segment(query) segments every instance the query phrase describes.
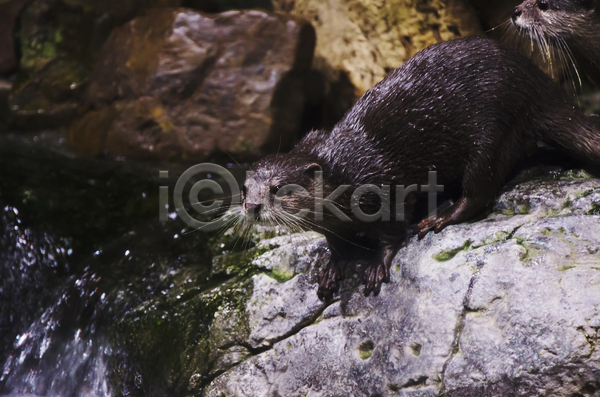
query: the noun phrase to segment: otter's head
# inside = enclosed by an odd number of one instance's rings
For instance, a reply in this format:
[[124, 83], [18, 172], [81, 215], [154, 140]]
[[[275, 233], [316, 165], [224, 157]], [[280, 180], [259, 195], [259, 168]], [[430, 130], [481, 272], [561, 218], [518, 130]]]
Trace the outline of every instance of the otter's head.
[[245, 218], [250, 221], [286, 226], [298, 226], [300, 213], [304, 210], [304, 214], [314, 208], [314, 189], [315, 173], [322, 170], [321, 165], [313, 157], [293, 154], [284, 154], [282, 155], [273, 155], [266, 157], [252, 165], [242, 190], [242, 211]]
[[515, 8], [512, 17], [512, 22], [513, 26], [522, 31], [531, 32], [530, 37], [535, 40], [543, 40], [560, 38], [567, 39], [575, 35], [581, 30], [587, 30], [591, 27], [598, 27], [589, 25], [596, 23], [600, 17], [600, 0], [526, 0]]

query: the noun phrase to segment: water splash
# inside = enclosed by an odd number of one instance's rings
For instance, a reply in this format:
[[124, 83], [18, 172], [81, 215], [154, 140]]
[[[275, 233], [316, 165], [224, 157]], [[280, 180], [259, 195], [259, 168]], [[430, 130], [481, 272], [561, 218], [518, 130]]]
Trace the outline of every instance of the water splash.
[[[1, 335], [0, 360], [5, 360], [1, 368], [0, 381], [0, 394], [14, 397], [43, 395], [56, 397], [79, 395], [103, 397], [113, 396], [107, 381], [108, 365], [113, 349], [98, 329], [101, 324], [101, 313], [107, 309], [108, 295], [97, 293], [101, 278], [87, 270], [81, 278], [68, 277], [69, 269], [67, 262], [71, 249], [68, 240], [57, 240], [45, 233], [24, 227], [17, 208], [6, 206], [0, 214], [0, 269], [2, 273], [0, 284], [0, 295], [4, 303], [0, 307], [0, 327]], [[40, 315], [36, 316], [44, 307], [48, 307]]]

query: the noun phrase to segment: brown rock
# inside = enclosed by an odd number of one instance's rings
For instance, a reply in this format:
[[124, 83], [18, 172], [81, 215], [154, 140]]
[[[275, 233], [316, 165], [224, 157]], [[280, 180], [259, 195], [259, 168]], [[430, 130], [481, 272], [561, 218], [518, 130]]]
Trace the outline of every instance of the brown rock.
[[4, 76], [14, 72], [17, 66], [17, 59], [14, 46], [14, 42], [13, 31], [18, 14], [26, 2], [26, 0], [0, 0], [0, 76]]
[[239, 10], [246, 9], [259, 9], [271, 11], [273, 10], [273, 5], [271, 0], [184, 0], [183, 6], [192, 8], [206, 12], [217, 13], [235, 9]]
[[315, 67], [328, 75], [328, 80], [335, 83], [346, 78], [355, 88], [354, 96], [359, 96], [420, 50], [434, 43], [459, 37], [483, 34], [475, 11], [467, 0], [274, 0], [275, 9], [307, 18], [315, 27], [318, 39], [315, 54]]
[[[182, 0], [33, 0], [28, 3], [19, 16], [20, 26], [18, 31], [21, 57], [18, 74], [9, 98], [10, 113], [6, 116], [13, 128], [28, 130], [61, 126], [69, 123], [76, 114], [87, 82], [88, 75], [94, 63], [102, 44], [114, 27], [121, 25], [149, 7], [179, 6]], [[2, 0], [0, 0], [0, 31], [4, 26], [2, 22]]]
[[8, 111], [8, 98], [9, 92], [12, 86], [11, 82], [6, 80], [0, 79], [0, 133], [8, 131], [8, 127], [5, 121], [7, 117], [6, 114]]
[[280, 15], [272, 15], [258, 11], [232, 11], [215, 15], [205, 15], [188, 9], [156, 11], [135, 19], [114, 31], [105, 44], [91, 78], [85, 97], [86, 105], [95, 110], [84, 115], [70, 127], [69, 140], [80, 153], [134, 158], [201, 161], [230, 154], [237, 160], [252, 159], [277, 150], [278, 146], [285, 150], [291, 147], [298, 135], [307, 100], [304, 87], [309, 76], [315, 38], [313, 28], [305, 22]]

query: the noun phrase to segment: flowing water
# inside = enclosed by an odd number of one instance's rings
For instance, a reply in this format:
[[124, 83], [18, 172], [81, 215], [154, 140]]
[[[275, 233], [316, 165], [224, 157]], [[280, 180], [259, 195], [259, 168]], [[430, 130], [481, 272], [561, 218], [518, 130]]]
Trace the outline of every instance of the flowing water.
[[[0, 395], [17, 396], [109, 396], [198, 395], [202, 385], [189, 386], [190, 372], [205, 367], [202, 354], [188, 365], [181, 357], [202, 342], [211, 313], [207, 308], [215, 302], [196, 298], [216, 282], [210, 275], [211, 261], [210, 236], [204, 233], [190, 233], [179, 220], [158, 221], [158, 186], [166, 182], [158, 180], [158, 171], [171, 168], [174, 177], [182, 170], [182, 166], [158, 164], [144, 165], [112, 160], [78, 160], [64, 152], [60, 134], [24, 138], [12, 136], [4, 137], [0, 145]], [[165, 298], [174, 294], [182, 303], [172, 307]], [[183, 324], [185, 334], [178, 333]]]

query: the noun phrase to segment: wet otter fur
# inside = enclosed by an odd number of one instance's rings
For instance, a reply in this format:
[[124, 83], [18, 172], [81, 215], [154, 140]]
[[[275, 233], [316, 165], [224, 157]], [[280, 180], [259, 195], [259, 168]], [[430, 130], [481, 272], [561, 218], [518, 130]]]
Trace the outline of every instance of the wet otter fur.
[[[321, 299], [331, 299], [345, 273], [346, 267], [350, 261], [367, 261], [363, 276], [366, 295], [380, 292], [381, 283], [389, 281], [391, 262], [415, 219], [416, 198], [407, 199], [404, 220], [364, 222], [357, 219], [350, 210], [352, 190], [363, 185], [390, 186], [392, 214], [397, 210], [394, 186], [427, 185], [429, 171], [437, 171], [438, 183], [448, 190], [456, 189], [461, 193], [452, 205], [437, 215], [422, 220], [415, 229], [421, 239], [430, 231], [439, 232], [447, 226], [467, 221], [487, 207], [518, 162], [536, 150], [538, 140], [560, 149], [572, 156], [591, 164], [600, 165], [600, 126], [596, 119], [585, 115], [573, 106], [558, 86], [526, 57], [489, 39], [465, 38], [434, 45], [420, 52], [367, 92], [331, 131], [312, 131], [289, 153], [269, 156], [255, 163], [244, 185], [242, 204], [246, 216], [257, 220], [317, 231], [325, 235], [331, 251], [331, 259], [320, 275], [318, 294]], [[328, 209], [323, 210], [323, 220], [315, 220], [315, 183], [323, 177], [323, 197], [328, 197], [339, 185], [350, 185], [350, 189], [334, 199], [332, 204], [351, 220], [342, 221]], [[367, 193], [360, 202], [365, 213], [375, 213], [382, 200]], [[305, 188], [304, 194], [283, 188], [291, 183]], [[304, 208], [306, 218], [297, 214]]]
[[516, 7], [510, 21], [510, 25], [516, 32], [524, 33], [527, 42], [536, 42], [541, 51], [542, 59], [548, 63], [562, 63], [563, 68], [581, 83], [580, 77], [584, 76], [600, 87], [600, 0], [526, 0]]

